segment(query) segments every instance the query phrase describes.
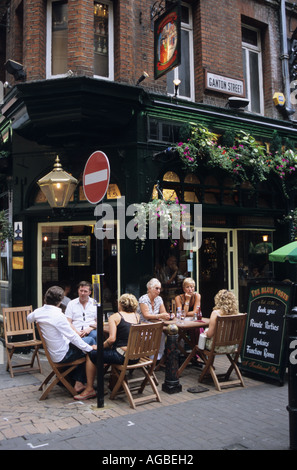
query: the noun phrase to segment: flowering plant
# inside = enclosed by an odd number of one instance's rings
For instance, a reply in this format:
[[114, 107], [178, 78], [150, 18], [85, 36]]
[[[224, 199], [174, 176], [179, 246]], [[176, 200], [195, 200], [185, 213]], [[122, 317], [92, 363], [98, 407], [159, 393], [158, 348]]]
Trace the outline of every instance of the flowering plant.
[[297, 155], [292, 149], [288, 149], [283, 152], [284, 153], [275, 152], [272, 162], [273, 162], [273, 171], [277, 173], [282, 180], [286, 175], [287, 174], [291, 174], [296, 171], [297, 165]]
[[[236, 182], [248, 181], [253, 185], [266, 180], [271, 172], [276, 174], [283, 180], [293, 174], [297, 168], [297, 153], [291, 149], [285, 148], [280, 145], [273, 151], [269, 153], [264, 146], [258, 143], [254, 137], [243, 131], [239, 131], [232, 139], [234, 144], [230, 145], [230, 135], [229, 138], [229, 145], [221, 145], [218, 141], [218, 137], [203, 126], [191, 123], [190, 131], [186, 142], [178, 142], [172, 149], [176, 151], [181, 160], [185, 170], [193, 172], [200, 166], [211, 168], [217, 167], [229, 173]], [[283, 181], [282, 185], [286, 194]]]
[[190, 132], [190, 137], [186, 143], [180, 142], [175, 146], [175, 149], [178, 153], [180, 157], [183, 164], [183, 168], [192, 172], [196, 170], [199, 165], [207, 156], [211, 155], [216, 146], [216, 135], [212, 133], [205, 127], [196, 125], [192, 125]]
[[137, 249], [143, 249], [148, 234], [150, 239], [154, 239], [158, 238], [163, 239], [170, 239], [173, 244], [177, 244], [177, 238], [179, 238], [181, 230], [185, 230], [185, 225], [182, 219], [186, 206], [179, 203], [177, 199], [175, 200], [154, 199], [147, 203], [134, 204], [137, 211], [134, 221], [136, 222], [135, 227], [137, 230], [136, 245]]
[[266, 180], [269, 169], [266, 163], [265, 148], [257, 143], [253, 137], [241, 130], [236, 136], [234, 144], [232, 147], [225, 147], [217, 146], [217, 151], [212, 153], [212, 157], [209, 162], [209, 166], [218, 166], [229, 172], [234, 179], [241, 181], [249, 181], [254, 185], [258, 182]]

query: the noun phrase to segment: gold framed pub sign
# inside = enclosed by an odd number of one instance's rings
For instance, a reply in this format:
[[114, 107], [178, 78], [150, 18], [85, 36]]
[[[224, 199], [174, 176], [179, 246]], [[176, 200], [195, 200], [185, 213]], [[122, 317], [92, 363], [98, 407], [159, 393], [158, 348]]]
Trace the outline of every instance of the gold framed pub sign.
[[180, 64], [181, 60], [181, 19], [180, 2], [176, 2], [160, 16], [154, 21], [154, 77], [156, 80]]

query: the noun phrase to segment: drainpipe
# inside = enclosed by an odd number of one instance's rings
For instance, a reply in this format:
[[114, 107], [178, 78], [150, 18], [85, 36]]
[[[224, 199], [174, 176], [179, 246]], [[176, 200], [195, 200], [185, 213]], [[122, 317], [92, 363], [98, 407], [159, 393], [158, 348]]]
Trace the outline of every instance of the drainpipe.
[[286, 102], [285, 111], [289, 119], [291, 119], [291, 115], [295, 113], [295, 109], [291, 107], [290, 94], [290, 84], [289, 65], [289, 61], [288, 46], [287, 37], [286, 14], [286, 0], [280, 0], [280, 11], [281, 33], [281, 54], [280, 58], [282, 62], [282, 72], [285, 96]]

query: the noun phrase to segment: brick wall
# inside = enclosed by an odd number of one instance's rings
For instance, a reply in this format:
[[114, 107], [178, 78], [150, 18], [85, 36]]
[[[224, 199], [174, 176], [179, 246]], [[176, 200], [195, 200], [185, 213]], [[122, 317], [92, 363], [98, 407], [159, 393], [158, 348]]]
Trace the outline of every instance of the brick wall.
[[24, 33], [23, 40], [23, 63], [25, 67], [28, 81], [32, 80], [45, 79], [45, 64], [46, 42], [46, 26], [45, 28], [46, 20], [46, 4], [45, 0], [26, 0], [24, 5], [23, 28]]
[[79, 75], [84, 75], [93, 76], [93, 62], [94, 22], [94, 5], [92, 1], [80, 0], [68, 0], [68, 68]]
[[[239, 79], [243, 79], [241, 40], [241, 26], [242, 20], [261, 29], [262, 35], [265, 109], [266, 115], [279, 118], [279, 113], [273, 104], [272, 97], [275, 91], [283, 92], [280, 56], [280, 40], [279, 7], [277, 2], [242, 0], [194, 0], [191, 2], [193, 10], [194, 49], [195, 87], [196, 101], [221, 106], [226, 104], [227, 96], [220, 93], [204, 90], [204, 73], [206, 68], [211, 72]], [[166, 76], [155, 81], [153, 77], [153, 35], [151, 17], [151, 8], [154, 0], [114, 0], [114, 75], [115, 81], [134, 84], [143, 72], [147, 72], [150, 76], [140, 86], [153, 91], [166, 93]], [[11, 0], [11, 22], [8, 34], [6, 58], [11, 58], [24, 64], [28, 81], [46, 78], [46, 0]], [[93, 30], [94, 12], [92, 0], [68, 0], [69, 8], [68, 36], [69, 40], [68, 55], [68, 68], [78, 75], [93, 76]], [[291, 24], [288, 20], [288, 30], [296, 25], [292, 14]], [[8, 81], [13, 82], [10, 75]]]

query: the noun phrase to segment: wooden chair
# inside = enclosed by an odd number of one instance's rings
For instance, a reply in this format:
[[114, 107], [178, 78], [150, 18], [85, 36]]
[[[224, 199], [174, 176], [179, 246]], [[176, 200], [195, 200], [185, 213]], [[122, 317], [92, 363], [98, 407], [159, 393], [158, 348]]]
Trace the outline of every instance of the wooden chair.
[[[23, 307], [3, 308], [4, 337], [7, 355], [7, 365], [6, 370], [10, 372], [11, 377], [14, 377], [14, 373], [38, 371], [41, 373], [41, 367], [38, 350], [42, 346], [42, 342], [36, 339], [34, 324], [30, 324], [27, 320], [27, 315], [32, 312], [32, 306], [21, 306]], [[22, 348], [35, 348], [30, 362], [24, 362], [20, 364], [12, 364], [12, 357], [15, 351]], [[34, 367], [35, 358], [37, 361], [39, 367]]]
[[[154, 379], [154, 371], [160, 346], [163, 324], [161, 321], [154, 323], [149, 323], [134, 325], [131, 326], [124, 364], [122, 365], [112, 364], [111, 375], [116, 378], [116, 382], [111, 392], [110, 399], [114, 399], [118, 393], [125, 392], [128, 398], [131, 408], [135, 409], [137, 405], [154, 401], [162, 402]], [[138, 369], [144, 374], [144, 379], [135, 378], [127, 380], [127, 372]], [[132, 393], [137, 392], [141, 394], [148, 383], [151, 387], [154, 394], [134, 398]], [[139, 359], [137, 363], [129, 365], [129, 361]]]
[[79, 365], [86, 361], [85, 357], [79, 359], [72, 362], [62, 363], [57, 363], [53, 362], [49, 354], [46, 343], [43, 336], [39, 325], [37, 324], [38, 331], [47, 359], [52, 370], [42, 383], [39, 388], [39, 390], [43, 390], [44, 386], [48, 385], [43, 392], [39, 400], [43, 400], [46, 399], [49, 393], [58, 382], [61, 382], [71, 394], [73, 396], [77, 395], [77, 393], [71, 384], [66, 377]]
[[[238, 385], [244, 386], [243, 378], [237, 364], [241, 350], [244, 337], [245, 326], [247, 317], [246, 313], [237, 315], [227, 316], [218, 316], [210, 350], [206, 349], [206, 348], [202, 350], [197, 347], [196, 351], [204, 362], [205, 366], [199, 378], [199, 382], [202, 382], [206, 375], [206, 374], [210, 373], [216, 388], [218, 391], [222, 391], [222, 387], [228, 387]], [[215, 370], [213, 366], [216, 355], [226, 355], [231, 364], [229, 368], [225, 374], [223, 374], [223, 381], [219, 381], [219, 376], [216, 375]], [[234, 380], [229, 380], [231, 373], [234, 370], [238, 378]]]

